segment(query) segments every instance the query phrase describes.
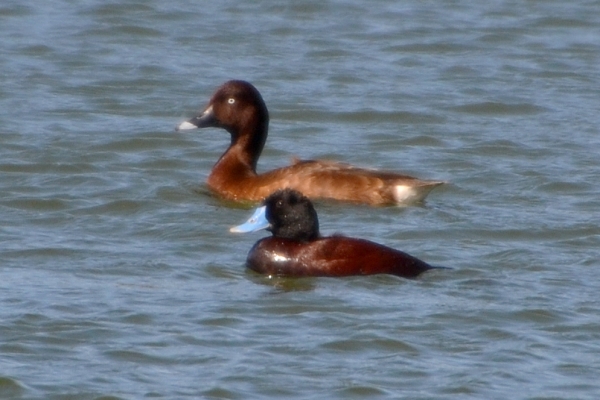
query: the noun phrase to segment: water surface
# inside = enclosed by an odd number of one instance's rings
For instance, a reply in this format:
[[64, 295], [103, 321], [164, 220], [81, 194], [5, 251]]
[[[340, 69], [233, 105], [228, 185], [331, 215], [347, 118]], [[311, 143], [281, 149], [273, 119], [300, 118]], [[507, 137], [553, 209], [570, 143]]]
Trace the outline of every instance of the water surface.
[[[0, 397], [19, 399], [245, 398], [580, 399], [600, 396], [600, 309], [598, 301], [600, 245], [599, 208], [600, 13], [598, 1], [496, 1], [489, 4], [375, 1], [367, 2], [251, 2], [127, 1], [123, 2], [7, 1], [0, 6], [0, 259]], [[217, 86], [231, 78], [250, 80], [259, 88], [271, 112], [271, 134], [258, 166], [262, 172], [288, 163], [291, 157], [331, 159], [448, 181], [421, 206], [374, 208], [318, 202], [322, 232], [359, 236], [402, 249], [433, 264], [453, 267], [411, 280], [382, 276], [337, 279], [265, 279], [243, 269], [246, 252], [263, 234], [233, 236], [227, 229], [247, 218], [250, 210], [223, 203], [209, 195], [203, 182], [230, 139], [221, 129], [175, 133], [173, 127], [203, 106]]]

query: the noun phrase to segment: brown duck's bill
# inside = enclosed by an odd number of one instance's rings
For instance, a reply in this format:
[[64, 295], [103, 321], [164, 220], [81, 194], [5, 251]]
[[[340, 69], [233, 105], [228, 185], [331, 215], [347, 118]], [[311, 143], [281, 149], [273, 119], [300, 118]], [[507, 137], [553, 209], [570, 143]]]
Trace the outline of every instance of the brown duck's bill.
[[207, 127], [212, 127], [217, 126], [217, 122], [215, 118], [212, 105], [205, 110], [205, 111], [189, 120], [185, 121], [178, 125], [175, 129], [177, 131], [184, 130], [188, 130]]

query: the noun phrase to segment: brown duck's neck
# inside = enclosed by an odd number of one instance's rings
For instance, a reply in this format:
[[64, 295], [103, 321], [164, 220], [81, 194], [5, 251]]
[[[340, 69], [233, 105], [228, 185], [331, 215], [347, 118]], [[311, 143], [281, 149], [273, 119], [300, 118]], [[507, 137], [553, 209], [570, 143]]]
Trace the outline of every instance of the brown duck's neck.
[[241, 130], [228, 130], [231, 136], [231, 143], [229, 147], [219, 160], [218, 164], [226, 159], [229, 164], [236, 160], [240, 163], [248, 166], [252, 172], [256, 173], [257, 163], [265, 144], [267, 136], [269, 119], [267, 114], [266, 118], [253, 118], [253, 120], [245, 124], [245, 128]]
[[240, 188], [243, 183], [254, 178], [257, 174], [252, 166], [244, 156], [243, 149], [239, 146], [230, 146], [228, 150], [224, 153], [212, 169], [207, 181], [207, 185], [218, 192], [227, 192], [232, 190], [232, 188]]
[[253, 178], [257, 175], [256, 170], [258, 160], [263, 148], [266, 136], [261, 134], [249, 135], [238, 135], [231, 133], [232, 140], [230, 145], [223, 155], [219, 159], [212, 169], [208, 182], [209, 186], [218, 188], [224, 185], [235, 185], [249, 178]]
[[248, 171], [256, 174], [256, 167], [257, 157], [253, 156], [247, 152], [246, 148], [238, 143], [239, 144], [233, 143], [219, 159], [213, 168], [213, 173], [220, 171], [227, 171], [230, 175], [232, 170], [238, 173], [241, 171]]

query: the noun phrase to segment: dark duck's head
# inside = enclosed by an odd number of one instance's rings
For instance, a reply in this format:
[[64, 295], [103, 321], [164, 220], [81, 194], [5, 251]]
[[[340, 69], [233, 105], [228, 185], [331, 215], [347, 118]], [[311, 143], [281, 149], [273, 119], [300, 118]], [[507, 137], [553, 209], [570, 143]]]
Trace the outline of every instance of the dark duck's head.
[[268, 197], [264, 202], [262, 207], [258, 208], [254, 214], [246, 223], [231, 229], [232, 232], [246, 232], [257, 231], [261, 229], [266, 229], [273, 233], [273, 237], [290, 239], [304, 242], [308, 242], [316, 239], [320, 236], [319, 231], [319, 225], [317, 213], [309, 199], [297, 191], [290, 189], [283, 189], [275, 192]]

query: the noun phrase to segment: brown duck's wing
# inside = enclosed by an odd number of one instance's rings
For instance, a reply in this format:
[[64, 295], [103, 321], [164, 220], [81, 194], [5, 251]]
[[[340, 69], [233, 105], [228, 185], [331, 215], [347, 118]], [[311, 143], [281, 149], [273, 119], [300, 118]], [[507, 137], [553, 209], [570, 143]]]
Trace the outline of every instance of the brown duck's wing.
[[355, 167], [347, 164], [328, 161], [313, 160], [297, 161], [289, 166], [256, 176], [255, 188], [261, 193], [260, 197], [265, 197], [277, 189], [289, 187], [297, 190], [311, 198], [321, 198], [376, 205], [394, 204], [418, 202], [424, 199], [433, 188], [443, 183], [439, 181], [425, 181], [410, 176], [389, 172]]

